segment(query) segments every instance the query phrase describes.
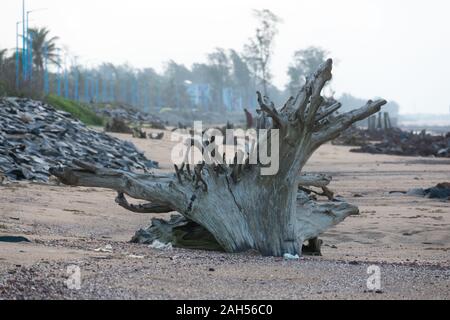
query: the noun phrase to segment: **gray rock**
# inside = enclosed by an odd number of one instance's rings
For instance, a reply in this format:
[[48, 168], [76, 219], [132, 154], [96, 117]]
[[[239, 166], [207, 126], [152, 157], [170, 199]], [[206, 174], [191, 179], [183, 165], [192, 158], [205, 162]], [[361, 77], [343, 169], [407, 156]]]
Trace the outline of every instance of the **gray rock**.
[[16, 243], [25, 242], [31, 242], [31, 241], [24, 237], [20, 236], [0, 236], [0, 242]]
[[421, 188], [416, 188], [414, 189], [410, 189], [406, 194], [409, 196], [421, 196], [421, 197], [425, 196], [425, 190]]

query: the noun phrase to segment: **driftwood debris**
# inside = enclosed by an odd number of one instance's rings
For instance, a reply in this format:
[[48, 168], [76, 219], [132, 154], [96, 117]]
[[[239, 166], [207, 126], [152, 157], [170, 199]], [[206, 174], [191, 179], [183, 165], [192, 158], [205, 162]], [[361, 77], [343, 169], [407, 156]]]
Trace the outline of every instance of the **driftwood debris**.
[[150, 125], [152, 129], [162, 130], [166, 130], [164, 122], [159, 118], [153, 114], [145, 112], [136, 108], [129, 106], [122, 105], [120, 106], [114, 106], [104, 105], [102, 106], [94, 107], [93, 109], [95, 113], [103, 118], [109, 119], [113, 119], [115, 118], [124, 120], [127, 123], [141, 123], [146, 125]]
[[[317, 237], [329, 228], [341, 222], [348, 216], [358, 214], [358, 208], [343, 201], [316, 201], [299, 187], [314, 186], [327, 187], [327, 178], [322, 175], [303, 178], [302, 169], [313, 153], [323, 144], [332, 140], [354, 123], [377, 113], [386, 102], [385, 100], [370, 101], [363, 107], [348, 113], [332, 116], [331, 111], [336, 111], [340, 104], [323, 108], [321, 92], [326, 83], [332, 78], [332, 60], [327, 60], [309, 79], [300, 92], [281, 108], [277, 108], [269, 99], [258, 94], [258, 101], [260, 105], [260, 116], [266, 121], [258, 121], [258, 126], [268, 130], [261, 134], [259, 148], [272, 145], [272, 138], [279, 136], [279, 149], [277, 155], [280, 160], [278, 173], [265, 176], [267, 166], [262, 164], [239, 163], [237, 153], [233, 161], [226, 163], [200, 163], [194, 166], [184, 163], [176, 166], [176, 174], [139, 174], [117, 170], [97, 168], [93, 171], [74, 166], [53, 169], [52, 173], [65, 184], [112, 189], [136, 199], [142, 199], [150, 202], [149, 211], [179, 212], [186, 220], [200, 226], [210, 234], [225, 252], [240, 252], [253, 249], [265, 255], [282, 256], [286, 253], [301, 254], [304, 243], [309, 240], [318, 244]], [[193, 239], [197, 234], [187, 228], [182, 239]], [[247, 154], [255, 152], [255, 148]]]
[[147, 137], [147, 135], [145, 131], [143, 131], [141, 127], [135, 127], [132, 129], [133, 133], [132, 135], [134, 138], [141, 139], [146, 139]]
[[253, 116], [248, 110], [249, 109], [244, 109], [244, 110], [246, 117], [246, 125], [247, 129], [253, 128], [254, 125]]
[[161, 133], [150, 133], [148, 134], [148, 138], [154, 140], [162, 140], [164, 137], [164, 132], [159, 132]]
[[113, 118], [105, 124], [105, 132], [120, 133], [129, 134], [133, 134], [133, 129], [128, 125], [124, 119], [120, 118]]
[[450, 133], [439, 135], [432, 135], [424, 131], [417, 133], [404, 131], [398, 128], [368, 130], [352, 127], [344, 132], [339, 138], [332, 142], [337, 145], [356, 146], [360, 148], [350, 150], [353, 152], [377, 154], [383, 154], [407, 156], [421, 156], [425, 157], [429, 156], [440, 157], [450, 157]]

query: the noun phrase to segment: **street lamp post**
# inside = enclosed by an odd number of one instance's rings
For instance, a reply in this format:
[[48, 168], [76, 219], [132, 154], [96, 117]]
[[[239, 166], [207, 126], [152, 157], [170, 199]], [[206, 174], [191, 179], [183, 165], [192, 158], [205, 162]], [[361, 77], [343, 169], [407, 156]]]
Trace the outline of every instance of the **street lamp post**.
[[[29, 33], [29, 15], [32, 13], [40, 11], [47, 10], [47, 8], [39, 8], [41, 9], [37, 9], [26, 11], [26, 19], [24, 25], [24, 42], [25, 60], [24, 58], [25, 66], [25, 72], [24, 70], [25, 79], [29, 74], [30, 80], [32, 80], [33, 62], [33, 46], [32, 48], [33, 43], [32, 34]], [[25, 0], [23, 0], [24, 11], [25, 13]], [[25, 19], [25, 15], [24, 13], [24, 17]]]
[[32, 51], [32, 43], [30, 42], [29, 33], [29, 14], [33, 11], [28, 11], [26, 12], [25, 29], [25, 50], [25, 78], [28, 78], [28, 75], [30, 75], [30, 70], [31, 70], [33, 66], [29, 64], [30, 62], [30, 51]]
[[25, 13], [25, 0], [23, 0], [22, 4], [23, 4], [22, 12], [23, 16], [22, 18], [23, 26], [22, 41], [23, 39], [22, 49], [23, 47], [22, 58], [22, 62], [23, 76], [24, 80], [26, 76], [26, 54], [26, 32]]
[[19, 88], [19, 73], [20, 69], [19, 62], [19, 25], [24, 22], [22, 21], [18, 21], [20, 22], [16, 22], [16, 90], [20, 89]]

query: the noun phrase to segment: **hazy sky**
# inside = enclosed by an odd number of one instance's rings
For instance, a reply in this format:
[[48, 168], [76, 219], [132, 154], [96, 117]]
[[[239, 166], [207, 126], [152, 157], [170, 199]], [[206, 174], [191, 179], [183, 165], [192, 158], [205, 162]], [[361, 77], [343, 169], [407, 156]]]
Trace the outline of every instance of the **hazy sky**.
[[[250, 11], [255, 8], [268, 8], [285, 20], [281, 25], [272, 66], [275, 84], [282, 88], [287, 82], [286, 71], [294, 51], [313, 45], [327, 49], [336, 62], [333, 86], [337, 93], [348, 92], [358, 97], [369, 98], [379, 96], [400, 102], [402, 113], [450, 113], [450, 1], [444, 0], [280, 0], [67, 0], [27, 0], [28, 9], [49, 8], [47, 10], [31, 14], [32, 26], [48, 26], [69, 49], [71, 53], [80, 57], [80, 62], [95, 64], [103, 61], [117, 63], [127, 62], [138, 67], [151, 67], [161, 71], [164, 62], [171, 59], [189, 66], [194, 62], [204, 61], [206, 53], [217, 47], [241, 49], [249, 37], [253, 35], [256, 24]], [[21, 19], [21, 0], [0, 0], [0, 47], [14, 48], [15, 44], [15, 22]]]

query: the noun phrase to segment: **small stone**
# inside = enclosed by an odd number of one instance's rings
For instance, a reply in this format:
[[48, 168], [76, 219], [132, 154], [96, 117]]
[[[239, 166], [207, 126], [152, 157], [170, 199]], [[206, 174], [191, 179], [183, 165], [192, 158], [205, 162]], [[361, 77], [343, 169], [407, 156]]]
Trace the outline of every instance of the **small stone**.
[[298, 260], [300, 259], [299, 255], [294, 255], [287, 253], [286, 254], [285, 253], [283, 257], [284, 259], [285, 260]]

